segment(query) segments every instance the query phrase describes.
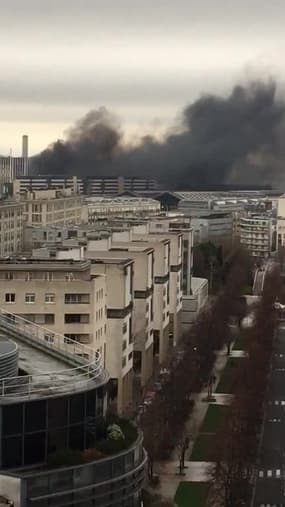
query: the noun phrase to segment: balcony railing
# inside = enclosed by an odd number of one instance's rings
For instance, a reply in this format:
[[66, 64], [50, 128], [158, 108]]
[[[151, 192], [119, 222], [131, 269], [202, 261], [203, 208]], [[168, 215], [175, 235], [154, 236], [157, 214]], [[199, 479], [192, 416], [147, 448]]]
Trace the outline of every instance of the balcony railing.
[[[43, 373], [13, 377], [9, 377], [0, 379], [0, 397], [22, 396], [29, 397], [42, 393], [46, 396], [50, 395], [54, 395], [54, 391], [61, 391], [65, 389], [77, 391], [81, 389], [83, 383], [97, 379], [103, 378], [106, 373], [104, 371], [102, 358], [99, 352], [83, 344], [77, 342], [60, 334], [31, 322], [7, 311], [0, 309], [0, 329], [5, 330], [8, 336], [15, 337], [20, 341], [28, 342], [36, 348], [44, 349], [52, 354], [67, 365], [65, 369]], [[67, 364], [71, 365], [70, 369]]]

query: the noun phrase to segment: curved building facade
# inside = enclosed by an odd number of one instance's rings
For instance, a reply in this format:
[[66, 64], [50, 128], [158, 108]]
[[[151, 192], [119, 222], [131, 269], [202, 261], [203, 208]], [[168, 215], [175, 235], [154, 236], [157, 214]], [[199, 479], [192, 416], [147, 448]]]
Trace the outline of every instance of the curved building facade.
[[123, 451], [111, 454], [109, 449], [104, 453], [96, 450], [102, 440], [102, 429], [107, 407], [107, 391], [108, 375], [102, 364], [100, 354], [90, 350], [88, 360], [86, 347], [80, 354], [77, 343], [73, 356], [64, 354], [59, 345], [60, 337], [54, 336], [53, 342], [40, 340], [38, 330], [36, 337], [32, 335], [33, 324], [26, 329], [18, 324], [16, 315], [12, 318], [0, 309], [0, 360], [0, 367], [10, 363], [10, 354], [15, 364], [15, 349], [18, 357], [18, 369], [16, 377], [14, 368], [8, 371], [8, 375], [0, 378], [0, 496], [7, 500], [7, 504], [16, 507], [80, 507], [103, 506], [139, 507], [145, 469], [146, 457], [141, 434], [132, 428], [133, 438], [126, 441]]

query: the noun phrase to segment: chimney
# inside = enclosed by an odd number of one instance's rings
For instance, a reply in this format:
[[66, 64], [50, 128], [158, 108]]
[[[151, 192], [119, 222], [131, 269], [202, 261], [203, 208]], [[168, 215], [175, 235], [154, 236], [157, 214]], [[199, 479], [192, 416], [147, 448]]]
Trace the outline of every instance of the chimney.
[[22, 157], [24, 158], [28, 158], [28, 137], [27, 135], [23, 135], [22, 138]]

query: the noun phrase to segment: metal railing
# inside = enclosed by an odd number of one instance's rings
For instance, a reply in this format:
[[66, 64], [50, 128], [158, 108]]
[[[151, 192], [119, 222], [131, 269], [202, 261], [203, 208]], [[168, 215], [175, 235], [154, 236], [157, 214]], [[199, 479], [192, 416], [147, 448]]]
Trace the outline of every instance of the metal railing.
[[46, 350], [59, 356], [59, 360], [71, 362], [77, 366], [60, 370], [43, 373], [13, 377], [9, 377], [0, 379], [0, 397], [7, 396], [30, 396], [45, 392], [45, 396], [54, 394], [54, 392], [66, 388], [69, 390], [78, 390], [82, 384], [100, 377], [103, 373], [103, 364], [101, 354], [90, 347], [75, 341], [51, 330], [47, 328], [42, 327], [19, 316], [6, 311], [0, 308], [0, 329], [5, 329], [7, 332], [16, 333], [19, 339], [25, 340], [35, 345], [35, 347], [39, 345]]

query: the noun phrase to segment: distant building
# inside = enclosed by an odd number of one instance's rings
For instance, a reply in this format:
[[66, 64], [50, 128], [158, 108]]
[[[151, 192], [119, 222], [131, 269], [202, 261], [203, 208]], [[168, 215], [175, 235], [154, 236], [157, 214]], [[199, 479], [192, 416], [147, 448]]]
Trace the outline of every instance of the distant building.
[[277, 210], [277, 248], [284, 247], [285, 245], [285, 194], [278, 199]]
[[88, 195], [115, 195], [122, 194], [126, 192], [131, 192], [140, 194], [140, 192], [154, 191], [157, 190], [157, 184], [154, 179], [133, 177], [123, 176], [108, 176], [104, 177], [89, 177], [85, 179], [85, 186], [84, 193]]
[[240, 243], [245, 246], [249, 253], [256, 258], [268, 258], [276, 248], [276, 219], [266, 215], [252, 215], [254, 216], [243, 217], [240, 221]]
[[82, 178], [75, 176], [42, 176], [28, 176], [22, 177], [18, 176], [13, 179], [12, 186], [12, 193], [15, 198], [22, 197], [28, 192], [43, 190], [71, 189], [74, 194], [83, 194], [83, 182]]
[[72, 225], [83, 223], [87, 223], [88, 219], [87, 214], [87, 208], [84, 204], [83, 197], [79, 195], [74, 195], [70, 189], [64, 189], [62, 190], [52, 190], [27, 192], [25, 196], [23, 196], [24, 210], [24, 220], [27, 225], [45, 226], [50, 225]]
[[152, 215], [160, 212], [160, 203], [152, 198], [129, 197], [91, 197], [86, 199], [86, 202], [88, 206], [88, 217], [89, 223], [93, 223], [99, 218], [106, 218], [114, 216], [117, 217], [123, 216], [142, 215]]
[[23, 208], [23, 204], [15, 201], [3, 200], [5, 201], [0, 202], [0, 257], [4, 257], [15, 254], [15, 253], [19, 253], [23, 246], [23, 223], [24, 219]]
[[1, 195], [8, 193], [8, 186], [17, 178], [28, 176], [29, 170], [28, 142], [28, 136], [24, 135], [22, 138], [22, 157], [15, 157], [11, 155], [4, 157], [0, 157], [0, 179]]
[[233, 232], [233, 217], [231, 213], [210, 213], [210, 214], [197, 217], [191, 217], [191, 226], [193, 230], [194, 238], [194, 243], [197, 244], [204, 242], [210, 241], [218, 243], [232, 242]]

